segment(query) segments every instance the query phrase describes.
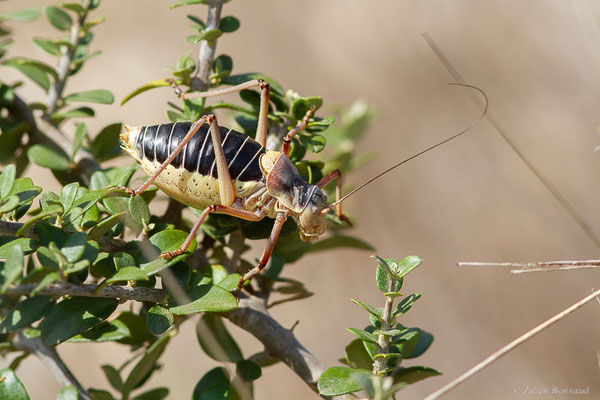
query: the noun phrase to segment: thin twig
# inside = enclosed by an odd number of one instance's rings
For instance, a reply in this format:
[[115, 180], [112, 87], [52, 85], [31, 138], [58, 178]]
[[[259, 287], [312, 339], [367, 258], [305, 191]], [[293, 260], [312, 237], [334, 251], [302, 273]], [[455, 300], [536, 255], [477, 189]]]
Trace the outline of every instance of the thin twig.
[[[127, 300], [146, 301], [156, 303], [166, 303], [166, 295], [162, 290], [151, 288], [110, 285], [103, 287], [97, 294], [95, 291], [99, 285], [91, 284], [85, 284], [55, 283], [47, 286], [37, 293], [41, 295], [62, 296], [66, 296], [70, 295], [74, 296], [95, 297], [111, 298]], [[22, 284], [9, 287], [4, 294], [8, 295], [28, 295], [36, 288], [37, 284]]]
[[438, 398], [450, 391], [476, 374], [515, 348], [561, 319], [565, 317], [600, 295], [600, 290], [592, 293], [563, 311], [557, 314], [543, 323], [534, 328], [502, 348], [469, 370], [462, 375], [425, 398], [424, 400], [433, 400]]
[[[381, 332], [388, 332], [391, 328], [392, 316], [394, 297], [390, 296], [385, 296], [385, 304], [383, 310], [381, 322]], [[383, 333], [378, 335], [377, 349], [377, 353], [382, 355], [388, 353], [390, 345], [390, 339], [389, 335]], [[373, 375], [383, 375], [387, 367], [388, 359], [382, 356], [380, 356], [375, 358], [373, 365]], [[393, 275], [389, 274], [389, 281], [388, 292], [395, 292], [397, 279]]]
[[39, 337], [28, 338], [24, 336], [22, 332], [19, 332], [16, 339], [13, 343], [15, 347], [26, 351], [35, 355], [47, 366], [61, 386], [66, 386], [71, 385], [75, 386], [79, 393], [79, 398], [83, 400], [91, 400], [90, 396], [61, 359], [54, 347], [44, 345]]
[[567, 270], [600, 268], [600, 260], [577, 260], [575, 261], [560, 261], [538, 262], [515, 263], [511, 262], [502, 262], [498, 263], [494, 262], [458, 262], [457, 265], [463, 267], [516, 267], [521, 269], [509, 271], [514, 274], [537, 272], [564, 271]]
[[[487, 112], [486, 117], [498, 133], [505, 141], [513, 151], [522, 161], [526, 166], [546, 188], [555, 199], [579, 226], [593, 243], [600, 249], [600, 239], [595, 233], [591, 227], [562, 194], [540, 170], [526, 157], [524, 153], [508, 135], [508, 133], [496, 118], [491, 110]], [[426, 31], [422, 35], [440, 61], [457, 82], [464, 83], [464, 79], [462, 77], [435, 43], [430, 35]], [[481, 101], [473, 94], [469, 94], [472, 100], [479, 105]]]
[[[213, 64], [216, 51], [217, 39], [210, 42], [203, 40], [200, 43], [197, 75], [194, 83], [196, 87], [191, 87], [195, 91], [206, 91], [210, 86], [209, 76], [211, 68]], [[224, 2], [223, 0], [213, 0], [208, 6], [208, 12], [207, 21], [205, 29], [206, 31], [218, 29], [220, 24], [222, 7]]]

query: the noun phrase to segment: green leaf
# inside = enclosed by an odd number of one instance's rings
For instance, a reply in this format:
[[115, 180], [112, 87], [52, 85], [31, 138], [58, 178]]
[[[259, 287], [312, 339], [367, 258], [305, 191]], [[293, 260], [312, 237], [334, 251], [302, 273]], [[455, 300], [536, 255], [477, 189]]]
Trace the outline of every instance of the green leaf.
[[41, 220], [49, 218], [53, 216], [63, 214], [63, 208], [61, 204], [52, 204], [47, 206], [47, 207], [30, 219], [20, 227], [16, 234], [19, 236], [23, 236], [27, 234], [34, 223]]
[[368, 304], [355, 299], [350, 300], [364, 309], [372, 315], [380, 319], [383, 318], [383, 310], [380, 308], [375, 307]]
[[73, 385], [69, 385], [61, 388], [57, 395], [56, 400], [78, 400], [79, 398], [79, 394], [77, 388]]
[[30, 161], [42, 167], [58, 171], [65, 171], [69, 169], [70, 163], [68, 158], [54, 149], [44, 144], [36, 144], [27, 149], [27, 156]]
[[408, 256], [401, 260], [399, 263], [393, 259], [384, 259], [376, 255], [372, 255], [372, 257], [377, 259], [381, 265], [385, 267], [388, 271], [398, 279], [402, 278], [422, 263], [422, 259], [417, 256]]
[[101, 365], [101, 367], [108, 381], [114, 389], [120, 392], [122, 390], [123, 384], [122, 378], [121, 378], [119, 370], [108, 364]]
[[5, 368], [0, 371], [0, 398], [10, 400], [29, 400], [29, 397], [27, 393], [25, 388], [14, 372], [10, 368]]
[[37, 297], [27, 298], [19, 303], [8, 312], [0, 324], [0, 333], [4, 334], [29, 325], [47, 315], [52, 309], [55, 303], [51, 297], [47, 296], [35, 296]]
[[57, 113], [52, 114], [51, 119], [58, 121], [63, 120], [69, 118], [85, 118], [94, 117], [95, 113], [93, 109], [89, 107], [79, 107], [74, 109], [63, 112]]
[[358, 339], [354, 339], [349, 345], [345, 347], [346, 360], [348, 364], [351, 368], [359, 369], [362, 368], [368, 370], [372, 369], [373, 360], [366, 348], [362, 340]]
[[241, 360], [236, 363], [236, 373], [243, 381], [250, 382], [256, 380], [262, 376], [262, 370], [257, 364], [250, 360]]
[[403, 357], [408, 359], [415, 358], [421, 355], [429, 348], [432, 343], [434, 338], [433, 335], [428, 332], [419, 329], [418, 339], [417, 337], [417, 342], [411, 353]]
[[118, 304], [118, 300], [113, 299], [82, 297], [70, 297], [60, 302], [44, 320], [41, 325], [41, 336], [43, 344], [54, 345], [61, 343], [74, 336], [94, 326], [108, 318], [115, 310]]
[[61, 252], [65, 257], [68, 262], [73, 263], [79, 260], [83, 256], [87, 242], [87, 234], [81, 232], [77, 232], [71, 235], [70, 235], [65, 244], [62, 248]]
[[2, 199], [0, 202], [0, 213], [6, 213], [11, 211], [15, 209], [19, 206], [20, 202], [19, 197], [15, 195], [11, 195]]
[[358, 249], [363, 250], [373, 250], [373, 247], [369, 244], [362, 240], [351, 236], [343, 235], [336, 235], [319, 241], [312, 243], [307, 252], [316, 252], [330, 249], [335, 248], [345, 247]]
[[400, 316], [404, 314], [411, 309], [414, 304], [421, 296], [421, 294], [416, 293], [418, 294], [412, 294], [401, 300], [394, 311], [393, 312], [393, 316], [396, 317]]
[[39, 242], [29, 238], [17, 238], [1, 246], [0, 247], [0, 259], [7, 259], [11, 252], [13, 247], [18, 246], [22, 248], [24, 253], [28, 254], [32, 252], [39, 247]]
[[39, 11], [34, 8], [27, 8], [15, 11], [9, 13], [0, 15], [0, 21], [11, 20], [17, 22], [30, 22], [36, 20], [39, 16]]
[[147, 326], [150, 333], [157, 335], [164, 333], [174, 322], [174, 316], [164, 305], [157, 304], [152, 307], [148, 310], [147, 321]]
[[197, 338], [202, 349], [208, 356], [217, 361], [228, 362], [238, 362], [244, 359], [242, 353], [236, 342], [232, 337], [219, 316], [211, 314], [204, 314], [197, 324], [196, 329]]
[[112, 283], [122, 281], [129, 281], [148, 280], [148, 277], [143, 271], [136, 267], [125, 267], [120, 269], [111, 277], [106, 280], [107, 283]]
[[241, 275], [237, 273], [233, 273], [235, 274], [230, 274], [218, 282], [216, 284], [224, 289], [228, 291], [236, 290], [238, 286], [238, 284], [241, 278]]
[[214, 72], [217, 76], [211, 76], [211, 78], [219, 77], [222, 78], [230, 74], [233, 68], [233, 62], [231, 57], [227, 55], [223, 54], [216, 58], [212, 66]]
[[434, 376], [441, 375], [441, 373], [434, 369], [428, 367], [420, 366], [410, 366], [412, 367], [402, 368], [394, 372], [394, 384], [400, 383], [411, 384], [427, 378]]
[[61, 47], [63, 44], [55, 40], [50, 40], [50, 39], [35, 37], [37, 38], [33, 38], [33, 42], [41, 49], [45, 52], [53, 56], [57, 56], [61, 54]]
[[24, 264], [24, 256], [22, 248], [19, 246], [13, 246], [11, 249], [7, 259], [4, 264], [2, 269], [0, 271], [0, 282], [2, 285], [0, 288], [0, 294], [4, 294], [10, 285], [22, 277]]
[[84, 138], [87, 136], [87, 126], [85, 123], [81, 123], [77, 125], [77, 127], [72, 146], [72, 152], [70, 160], [71, 164], [73, 162], [76, 155], [76, 154], [81, 147], [83, 143]]
[[171, 5], [168, 9], [170, 10], [178, 7], [188, 5], [203, 4], [207, 4], [210, 2], [207, 0], [182, 0], [184, 1], [179, 1]]
[[111, 104], [114, 102], [114, 98], [113, 94], [109, 91], [104, 89], [98, 89], [96, 90], [92, 90], [75, 93], [69, 95], [65, 97], [65, 101], [70, 102], [87, 102], [103, 104]]
[[166, 398], [169, 394], [169, 388], [164, 387], [161, 387], [149, 390], [148, 390], [139, 394], [135, 396], [132, 400], [162, 400]]
[[115, 341], [121, 341], [132, 336], [132, 333], [127, 324], [119, 319], [116, 319], [109, 322], [105, 321], [69, 339], [68, 342], [81, 343], [95, 342], [97, 343]]
[[328, 368], [319, 378], [318, 383], [319, 394], [323, 396], [337, 396], [362, 390], [362, 387], [358, 375], [368, 379], [371, 375], [370, 371], [362, 369], [354, 369], [349, 367], [337, 366]]
[[222, 31], [218, 29], [209, 29], [211, 30], [206, 30], [202, 31], [200, 35], [191, 35], [186, 38], [188, 42], [193, 43], [191, 44], [196, 44], [203, 40], [205, 40], [210, 43], [215, 42], [213, 41], [217, 39], [222, 35]]
[[[14, 181], [13, 187], [8, 196], [15, 195], [19, 197], [21, 205], [16, 209], [14, 216], [15, 219], [20, 219], [27, 211], [31, 205], [34, 198], [42, 191], [42, 187], [34, 186], [31, 178], [25, 177], [27, 178], [19, 178]], [[25, 247], [22, 248], [26, 251]]]
[[151, 215], [148, 206], [144, 200], [141, 196], [137, 196], [133, 197], [130, 197], [128, 201], [128, 208], [130, 213], [137, 225], [139, 225], [139, 231], [143, 231], [147, 230]]
[[[156, 257], [161, 253], [169, 251], [173, 251], [179, 248], [187, 237], [188, 233], [178, 230], [166, 230], [157, 233], [149, 238], [150, 243], [155, 247], [154, 252], [149, 251], [147, 257], [151, 256]], [[174, 257], [168, 260], [161, 258], [157, 258], [152, 261], [140, 264], [141, 269], [149, 276], [154, 275], [166, 268], [170, 267], [185, 258], [195, 250], [196, 246], [195, 238], [187, 251], [187, 252], [179, 256]]]
[[6, 197], [11, 191], [13, 187], [15, 179], [16, 173], [16, 169], [14, 165], [10, 164], [5, 167], [0, 177], [0, 198]]
[[160, 337], [144, 352], [144, 356], [142, 358], [135, 366], [130, 373], [123, 385], [122, 393], [123, 398], [127, 398], [129, 394], [140, 382], [147, 377], [150, 372], [154, 369], [158, 360], [162, 354], [170, 338], [170, 334], [165, 334]]
[[60, 276], [55, 271], [44, 276], [42, 279], [32, 291], [31, 290], [30, 296], [35, 296], [41, 291], [49, 285], [59, 280]]
[[[376, 283], [380, 291], [384, 293], [398, 293], [402, 286], [403, 280], [401, 279], [395, 279], [395, 283], [394, 288], [390, 288], [391, 282], [391, 278], [393, 275], [385, 265], [380, 263], [377, 267], [376, 272]], [[392, 292], [389, 291], [392, 290]]]
[[199, 380], [194, 389], [192, 397], [192, 400], [228, 400], [230, 395], [229, 384], [229, 377], [226, 369], [222, 367], [217, 367], [207, 372], [200, 380]]
[[122, 128], [122, 123], [114, 123], [108, 125], [101, 130], [92, 142], [91, 147], [92, 152], [100, 161], [104, 161], [122, 154], [120, 148], [119, 138]]
[[81, 14], [85, 12], [85, 11], [84, 7], [80, 4], [76, 3], [63, 3], [62, 6], [63, 7], [67, 9], [75, 12], [79, 14]]
[[221, 18], [219, 26], [219, 30], [220, 30], [224, 33], [230, 33], [236, 31], [240, 26], [240, 21], [236, 18], [232, 16], [226, 16]]
[[298, 136], [298, 138], [302, 145], [306, 147], [310, 152], [314, 153], [318, 153], [322, 151], [325, 147], [326, 141], [325, 137], [317, 134], [313, 134], [309, 135], [300, 133]]
[[362, 340], [368, 342], [377, 343], [378, 339], [374, 335], [369, 332], [360, 329], [352, 328], [346, 328], [347, 330]]
[[176, 315], [184, 315], [202, 312], [226, 312], [237, 308], [237, 302], [234, 296], [228, 291], [216, 285], [207, 284], [204, 284], [193, 287], [188, 293], [189, 297], [194, 301], [183, 305], [173, 307], [169, 308], [171, 312]]
[[[124, 97], [121, 103], [121, 106], [134, 97], [144, 92], [155, 88], [171, 86], [171, 83], [166, 81], [165, 79], [160, 79], [158, 80], [152, 81], [140, 86]], [[181, 83], [180, 81], [176, 83]]]
[[66, 31], [72, 26], [73, 22], [70, 16], [66, 12], [59, 8], [55, 6], [48, 6], [44, 8], [44, 13], [47, 18], [52, 25], [57, 29], [62, 31]]
[[87, 390], [90, 395], [92, 400], [115, 400], [114, 398], [108, 391], [95, 389], [91, 388]]
[[115, 225], [123, 220], [123, 216], [127, 211], [122, 211], [107, 218], [102, 221], [98, 224], [93, 227], [88, 234], [89, 240], [97, 240], [110, 231]]
[[79, 189], [79, 182], [74, 182], [69, 184], [65, 185], [61, 191], [60, 197], [59, 199], [62, 204], [65, 211], [66, 212], [70, 211], [77, 197]]
[[2, 62], [2, 65], [8, 66], [16, 69], [25, 75], [47, 92], [50, 86], [50, 82], [49, 75], [58, 80], [57, 72], [51, 67], [49, 65], [39, 61], [25, 58], [15, 57]]
[[76, 220], [89, 210], [108, 193], [108, 189], [99, 189], [88, 192], [76, 199], [72, 207], [69, 211], [65, 213], [65, 218], [68, 218], [69, 221], [74, 221]]

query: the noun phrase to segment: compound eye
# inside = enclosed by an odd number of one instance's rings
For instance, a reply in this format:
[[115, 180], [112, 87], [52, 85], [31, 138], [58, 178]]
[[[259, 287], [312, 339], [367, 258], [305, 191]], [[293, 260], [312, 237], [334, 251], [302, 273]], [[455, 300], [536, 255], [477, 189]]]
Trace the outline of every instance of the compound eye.
[[311, 209], [311, 210], [313, 214], [317, 214], [318, 212], [318, 208], [316, 206], [312, 206]]

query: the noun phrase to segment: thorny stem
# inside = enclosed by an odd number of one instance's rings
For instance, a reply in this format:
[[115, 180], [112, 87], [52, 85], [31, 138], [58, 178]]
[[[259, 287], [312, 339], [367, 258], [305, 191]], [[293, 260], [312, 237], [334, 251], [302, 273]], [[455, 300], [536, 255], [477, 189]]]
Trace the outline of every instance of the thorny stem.
[[[394, 297], [390, 296], [386, 296], [386, 297], [381, 324], [381, 331], [384, 332], [391, 330], [393, 305]], [[374, 360], [373, 367], [373, 375], [383, 375], [387, 367], [387, 358], [380, 356]], [[378, 354], [385, 354], [389, 351], [390, 343], [389, 335], [380, 334], [378, 338]], [[396, 285], [396, 278], [389, 274], [390, 279], [388, 292], [394, 292]]]

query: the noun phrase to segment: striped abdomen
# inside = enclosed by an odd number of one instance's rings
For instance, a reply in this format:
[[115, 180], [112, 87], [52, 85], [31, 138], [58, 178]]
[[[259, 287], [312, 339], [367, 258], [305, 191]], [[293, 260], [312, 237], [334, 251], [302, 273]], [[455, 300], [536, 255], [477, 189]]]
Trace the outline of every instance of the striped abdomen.
[[[155, 181], [156, 185], [170, 196], [183, 203], [199, 208], [206, 207], [211, 204], [221, 204], [218, 188], [218, 174], [215, 161], [213, 144], [208, 125], [204, 123], [181, 151]], [[191, 127], [192, 122], [180, 122], [135, 128], [128, 128], [128, 132], [122, 135], [126, 150], [140, 163], [146, 174], [151, 175], [167, 158], [175, 149]], [[263, 186], [263, 176], [259, 164], [259, 158], [266, 150], [252, 139], [238, 132], [220, 127], [221, 142], [230, 174], [236, 189], [236, 197], [245, 198]]]
[[[232, 180], [247, 181], [258, 180], [262, 178], [262, 173], [259, 166], [259, 156], [266, 151], [260, 144], [248, 137], [238, 132], [221, 127], [220, 131], [221, 141]], [[191, 127], [191, 121], [142, 127], [136, 139], [135, 146], [135, 151], [140, 158], [146, 158], [150, 161], [164, 162], [175, 149]], [[190, 172], [196, 172], [202, 175], [218, 178], [214, 154], [213, 143], [210, 137], [209, 126], [205, 124], [200, 127], [196, 133], [174, 160], [171, 164], [176, 168], [184, 168]]]

